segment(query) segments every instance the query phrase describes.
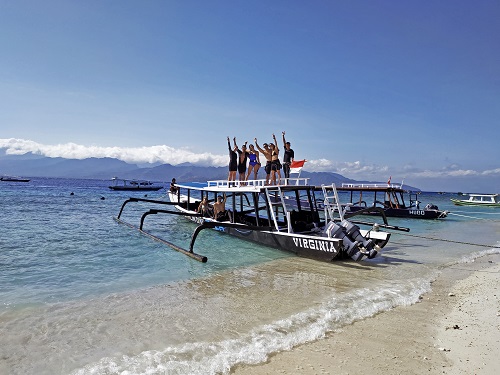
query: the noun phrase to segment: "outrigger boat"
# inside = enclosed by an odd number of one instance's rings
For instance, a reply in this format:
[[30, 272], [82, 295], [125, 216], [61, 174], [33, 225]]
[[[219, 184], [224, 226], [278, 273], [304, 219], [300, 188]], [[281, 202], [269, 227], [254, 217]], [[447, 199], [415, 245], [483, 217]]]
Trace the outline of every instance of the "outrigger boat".
[[500, 207], [500, 194], [469, 194], [469, 198], [465, 200], [462, 200], [454, 198], [449, 199], [456, 205], [463, 206], [471, 206], [494, 207]]
[[108, 188], [116, 191], [158, 191], [164, 187], [160, 185], [155, 185], [153, 182], [145, 180], [134, 180], [120, 179], [116, 177], [113, 177], [112, 180], [115, 183]]
[[[373, 258], [388, 242], [391, 234], [379, 229], [384, 228], [406, 231], [410, 229], [388, 225], [382, 209], [383, 223], [357, 222], [346, 220], [356, 214], [342, 212], [335, 185], [322, 187], [323, 198], [318, 199], [315, 186], [308, 184], [308, 178], [297, 178], [293, 184], [280, 186], [265, 186], [265, 180], [251, 180], [242, 182], [212, 181], [205, 183], [178, 183], [168, 193], [169, 201], [131, 198], [125, 201], [116, 220], [126, 224], [159, 241], [202, 262], [207, 258], [194, 252], [194, 246], [197, 236], [203, 229], [211, 228], [242, 239], [291, 252], [300, 256], [328, 261], [350, 257], [357, 261], [366, 258]], [[174, 214], [181, 215], [198, 224], [193, 233], [189, 250], [184, 249], [144, 230], [145, 218], [156, 214]], [[124, 221], [120, 218], [126, 205], [131, 202], [145, 202], [161, 206], [173, 206], [176, 210], [168, 210], [156, 208], [143, 213], [138, 227]], [[205, 197], [209, 204], [217, 201], [220, 196], [224, 197], [227, 216], [221, 221], [216, 220], [208, 214], [201, 214], [196, 211]], [[360, 229], [357, 224], [370, 227], [367, 229]]]
[[[418, 199], [418, 192], [405, 191], [401, 185], [397, 184], [372, 184], [344, 183], [336, 189], [340, 192], [346, 192], [350, 193], [349, 203], [345, 205], [347, 212], [353, 213], [357, 212], [369, 215], [380, 215], [380, 210], [371, 210], [371, 208], [381, 208], [387, 217], [413, 218], [426, 219], [439, 219], [444, 218], [448, 215], [448, 211], [439, 210], [437, 206], [432, 204], [428, 204], [422, 207], [421, 203]], [[405, 194], [407, 194], [409, 199], [407, 204], [405, 201]]]

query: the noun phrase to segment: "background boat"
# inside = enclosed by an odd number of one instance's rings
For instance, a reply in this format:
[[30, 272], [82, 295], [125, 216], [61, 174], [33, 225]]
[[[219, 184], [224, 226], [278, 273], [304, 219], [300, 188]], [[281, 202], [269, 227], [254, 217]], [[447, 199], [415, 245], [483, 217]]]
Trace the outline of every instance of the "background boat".
[[463, 206], [470, 206], [493, 207], [500, 207], [500, 194], [469, 194], [469, 198], [465, 200], [453, 198], [449, 199], [456, 205]]
[[120, 191], [157, 191], [163, 188], [163, 186], [159, 185], [147, 180], [133, 180], [121, 179], [114, 177], [112, 180], [114, 181], [114, 185], [110, 185], [109, 188], [113, 190]]
[[29, 182], [30, 180], [30, 179], [13, 176], [2, 176], [1, 178], [0, 176], [0, 181], [9, 182]]

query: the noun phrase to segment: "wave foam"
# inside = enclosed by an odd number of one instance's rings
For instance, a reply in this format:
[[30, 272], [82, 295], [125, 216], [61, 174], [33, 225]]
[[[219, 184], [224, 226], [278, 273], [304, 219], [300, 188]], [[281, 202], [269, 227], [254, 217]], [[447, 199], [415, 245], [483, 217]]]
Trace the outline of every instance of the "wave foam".
[[146, 351], [134, 356], [123, 356], [119, 358], [103, 358], [97, 363], [88, 365], [76, 371], [72, 375], [96, 374], [120, 374], [124, 375], [135, 374], [191, 374], [195, 375], [220, 374], [228, 374], [234, 366], [244, 364], [250, 365], [265, 362], [271, 353], [289, 350], [298, 345], [324, 338], [328, 332], [332, 332], [352, 323], [398, 306], [406, 306], [416, 303], [421, 295], [430, 291], [430, 280], [416, 279], [397, 285], [388, 285], [374, 289], [367, 288], [339, 295], [316, 307], [264, 326], [258, 327], [237, 339], [224, 340], [219, 342], [206, 342], [188, 343], [181, 346], [167, 348], [163, 350]]

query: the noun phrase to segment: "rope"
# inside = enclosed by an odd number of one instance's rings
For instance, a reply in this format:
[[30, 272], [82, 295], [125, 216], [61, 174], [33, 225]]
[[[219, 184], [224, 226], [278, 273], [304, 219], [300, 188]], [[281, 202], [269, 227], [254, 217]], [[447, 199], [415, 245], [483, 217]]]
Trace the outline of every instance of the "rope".
[[473, 243], [467, 242], [457, 241], [445, 239], [430, 237], [423, 236], [405, 233], [401, 233], [401, 235], [409, 236], [419, 238], [430, 240], [446, 242], [453, 243], [468, 245], [481, 247], [494, 248], [500, 248], [500, 246], [496, 245], [490, 245]]
[[457, 214], [449, 212], [448, 214], [451, 215], [453, 215], [461, 217], [470, 218], [480, 220], [490, 220], [488, 219], [476, 217], [465, 215]]
[[464, 213], [466, 212], [470, 214], [474, 214], [491, 215], [500, 215], [500, 212], [478, 212], [462, 211], [455, 211], [452, 213], [456, 212], [460, 213]]
[[483, 218], [470, 216], [466, 215], [456, 214], [457, 213], [448, 212], [448, 215], [453, 215], [461, 217], [469, 218], [479, 220], [496, 221], [498, 221], [495, 219]]

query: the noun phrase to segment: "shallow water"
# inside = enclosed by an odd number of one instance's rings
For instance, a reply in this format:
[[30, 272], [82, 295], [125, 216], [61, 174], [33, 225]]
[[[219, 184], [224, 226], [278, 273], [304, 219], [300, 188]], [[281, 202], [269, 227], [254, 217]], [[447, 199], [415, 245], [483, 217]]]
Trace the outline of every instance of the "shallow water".
[[[449, 201], [451, 195], [423, 194], [420, 200], [425, 204], [431, 202], [454, 213], [443, 221], [390, 220], [391, 224], [411, 227], [411, 233], [395, 232], [380, 257], [357, 263], [348, 261], [327, 263], [296, 257], [287, 253], [238, 240], [215, 232], [205, 231], [197, 240], [196, 251], [208, 257], [208, 263], [199, 263], [114, 221], [122, 203], [131, 193], [109, 192], [107, 181], [89, 180], [35, 179], [26, 184], [0, 184], [0, 202], [2, 209], [0, 241], [0, 373], [19, 374], [136, 374], [204, 374], [227, 373], [238, 364], [263, 362], [271, 354], [323, 336], [352, 322], [399, 305], [416, 303], [420, 294], [430, 290], [430, 284], [441, 268], [453, 263], [467, 261], [488, 253], [499, 253], [500, 227], [500, 209], [473, 208], [457, 209]], [[195, 226], [179, 217], [158, 217], [147, 218], [147, 229], [158, 233], [171, 242], [187, 247]], [[123, 218], [138, 225], [138, 215], [144, 207], [128, 208]], [[148, 198], [159, 198], [164, 192], [147, 192]]]

